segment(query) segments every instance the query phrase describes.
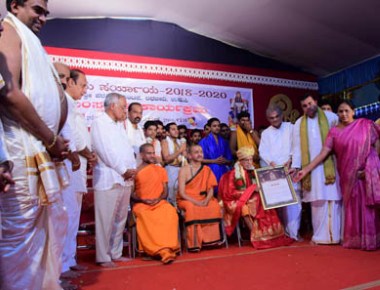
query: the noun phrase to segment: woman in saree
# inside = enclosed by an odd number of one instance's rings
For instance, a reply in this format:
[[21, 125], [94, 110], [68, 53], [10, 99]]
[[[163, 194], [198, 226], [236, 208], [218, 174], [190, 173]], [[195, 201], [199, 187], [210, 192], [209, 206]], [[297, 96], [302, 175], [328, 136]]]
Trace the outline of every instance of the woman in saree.
[[223, 202], [224, 208], [224, 221], [227, 235], [231, 235], [234, 231], [241, 217], [243, 217], [245, 223], [250, 231], [250, 240], [254, 248], [259, 249], [263, 249], [288, 245], [294, 241], [285, 235], [284, 229], [275, 210], [274, 209], [264, 210], [255, 180], [254, 175], [253, 156], [255, 150], [251, 147], [242, 147], [237, 152], [238, 160], [233, 169], [222, 176], [219, 185], [219, 195]]
[[302, 170], [296, 175], [296, 181], [301, 179], [328, 156], [331, 152], [335, 154], [337, 162], [337, 167], [340, 178], [340, 184], [342, 192], [344, 211], [343, 247], [352, 248], [366, 250], [374, 250], [380, 247], [380, 213], [379, 209], [380, 201], [380, 160], [375, 148], [379, 145], [380, 127], [370, 120], [366, 119], [354, 119], [354, 107], [350, 101], [344, 100], [339, 103], [338, 110], [339, 124], [331, 129], [327, 137], [321, 153]]

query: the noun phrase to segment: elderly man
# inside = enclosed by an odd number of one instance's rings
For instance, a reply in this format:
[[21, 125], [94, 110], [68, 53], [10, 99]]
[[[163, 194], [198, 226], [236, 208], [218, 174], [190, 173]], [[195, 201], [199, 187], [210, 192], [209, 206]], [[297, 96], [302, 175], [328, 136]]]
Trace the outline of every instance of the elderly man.
[[66, 121], [67, 105], [64, 92], [50, 60], [36, 35], [45, 23], [48, 14], [47, 1], [41, 0], [30, 0], [24, 1], [6, 0], [8, 13], [3, 23], [4, 29], [0, 42], [0, 73], [4, 78], [6, 85], [1, 91], [1, 114], [5, 135], [5, 145], [14, 166], [13, 175], [15, 182], [6, 193], [0, 194], [0, 202], [2, 206], [2, 233], [3, 237], [0, 241], [0, 289], [61, 289], [59, 282], [63, 244], [61, 237], [65, 234], [67, 223], [67, 215], [62, 204], [61, 186], [67, 186], [68, 182], [62, 162], [58, 170], [62, 174], [57, 177], [56, 164], [51, 158], [61, 159], [67, 155], [68, 145], [64, 138], [58, 135]]
[[[292, 157], [293, 131], [293, 125], [288, 122], [283, 122], [283, 111], [277, 105], [271, 105], [267, 108], [266, 113], [267, 119], [271, 126], [266, 129], [262, 132], [261, 140], [259, 148], [260, 158], [269, 166], [285, 166], [289, 168], [291, 163]], [[298, 233], [300, 225], [302, 207], [300, 200], [300, 191], [299, 184], [295, 182], [294, 188], [298, 196], [299, 203], [297, 204], [288, 206], [277, 210], [284, 224], [286, 232], [290, 237], [296, 240], [300, 239]]]
[[220, 190], [219, 195], [224, 203], [224, 219], [226, 227], [226, 231], [227, 235], [231, 235], [242, 216], [250, 232], [250, 239], [254, 248], [261, 249], [271, 248], [275, 247], [288, 245], [292, 243], [292, 239], [286, 236], [282, 225], [274, 209], [264, 210], [255, 180], [253, 160], [254, 149], [250, 146], [240, 148], [237, 152], [238, 161], [235, 163], [234, 169], [222, 176], [219, 184]]
[[176, 258], [176, 254], [179, 250], [178, 233], [178, 216], [176, 210], [170, 203], [166, 201], [167, 195], [167, 184], [168, 180], [166, 172], [162, 167], [155, 164], [156, 161], [154, 148], [152, 144], [143, 144], [140, 148], [140, 152], [142, 163], [138, 168], [135, 180], [136, 188], [133, 198], [134, 202], [133, 211], [136, 217], [136, 223], [139, 245], [139, 249], [151, 256], [160, 256], [162, 263], [166, 264], [172, 262]]
[[[312, 221], [313, 231], [312, 242], [319, 244], [336, 244], [340, 242], [341, 236], [341, 194], [337, 179], [338, 178], [334, 159], [330, 156], [303, 179], [302, 184], [303, 202], [310, 202], [311, 208]], [[338, 118], [334, 113], [320, 109], [317, 104], [317, 100], [311, 94], [306, 94], [300, 98], [301, 106], [305, 115], [297, 120], [294, 127], [293, 155], [292, 167], [297, 168], [303, 168], [320, 153], [330, 127], [337, 125]]]
[[126, 121], [126, 128], [129, 142], [131, 145], [134, 151], [138, 166], [141, 162], [141, 158], [139, 152], [139, 148], [142, 144], [146, 143], [146, 141], [143, 129], [139, 125], [142, 119], [143, 109], [141, 103], [134, 102], [129, 104], [128, 109], [128, 118]]
[[104, 102], [105, 112], [93, 122], [91, 129], [91, 137], [94, 151], [98, 157], [98, 163], [94, 166], [93, 177], [95, 208], [96, 240], [96, 260], [102, 267], [116, 267], [115, 261], [126, 261], [127, 259], [122, 257], [123, 243], [123, 234], [128, 214], [128, 210], [136, 165], [134, 154], [123, 125], [126, 117], [127, 107], [125, 96], [116, 93], [112, 93], [107, 95]]

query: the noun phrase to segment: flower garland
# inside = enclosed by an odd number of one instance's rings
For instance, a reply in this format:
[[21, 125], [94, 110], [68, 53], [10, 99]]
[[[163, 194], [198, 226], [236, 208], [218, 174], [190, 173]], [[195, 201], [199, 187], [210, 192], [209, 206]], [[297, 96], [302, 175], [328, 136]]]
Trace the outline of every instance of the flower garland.
[[241, 163], [237, 161], [234, 166], [235, 172], [235, 181], [234, 179], [235, 186], [237, 190], [242, 190], [246, 189], [246, 179], [244, 171], [244, 168], [239, 164]]

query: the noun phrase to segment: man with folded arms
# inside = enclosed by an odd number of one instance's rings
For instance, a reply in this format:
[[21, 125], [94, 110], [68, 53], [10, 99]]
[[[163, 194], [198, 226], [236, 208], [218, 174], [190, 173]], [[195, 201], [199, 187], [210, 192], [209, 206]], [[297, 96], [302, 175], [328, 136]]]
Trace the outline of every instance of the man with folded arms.
[[115, 262], [129, 260], [122, 257], [123, 243], [123, 234], [128, 214], [128, 210], [135, 172], [136, 164], [133, 150], [128, 141], [128, 137], [123, 125], [126, 118], [127, 108], [126, 100], [124, 96], [116, 93], [111, 93], [106, 96], [104, 104], [105, 112], [94, 121], [91, 128], [91, 138], [94, 151], [98, 158], [98, 163], [94, 166], [93, 179], [95, 208], [96, 242], [96, 262], [105, 267], [116, 267]]

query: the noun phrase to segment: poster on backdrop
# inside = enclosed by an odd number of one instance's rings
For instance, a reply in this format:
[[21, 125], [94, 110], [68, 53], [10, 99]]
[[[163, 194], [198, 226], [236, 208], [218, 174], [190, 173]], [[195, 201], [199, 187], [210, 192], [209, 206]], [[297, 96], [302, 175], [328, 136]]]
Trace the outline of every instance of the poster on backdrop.
[[176, 82], [153, 80], [147, 80], [87, 75], [88, 85], [87, 93], [77, 104], [80, 112], [85, 116], [88, 126], [90, 126], [92, 121], [104, 110], [104, 101], [105, 97], [108, 93], [115, 92], [124, 95], [127, 99], [128, 104], [135, 102], [141, 103], [143, 107], [143, 119], [141, 124], [148, 120], [154, 120], [159, 119], [165, 124], [172, 122], [185, 125], [190, 129], [202, 129], [209, 118], [214, 117], [218, 118], [222, 123], [226, 123], [233, 129], [236, 122], [237, 114], [242, 111], [248, 111], [251, 115], [251, 120], [254, 120], [253, 115], [253, 94], [252, 89], [232, 87]]

